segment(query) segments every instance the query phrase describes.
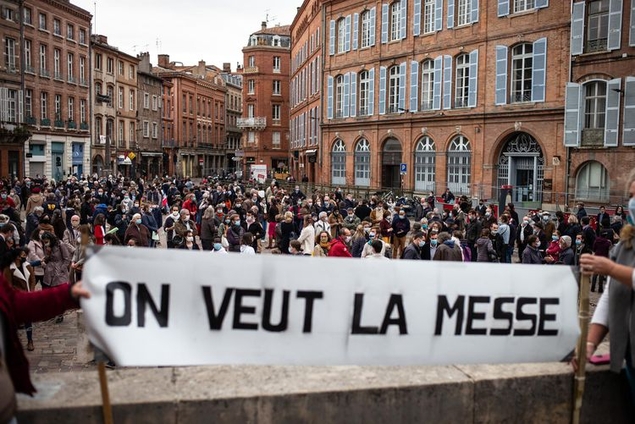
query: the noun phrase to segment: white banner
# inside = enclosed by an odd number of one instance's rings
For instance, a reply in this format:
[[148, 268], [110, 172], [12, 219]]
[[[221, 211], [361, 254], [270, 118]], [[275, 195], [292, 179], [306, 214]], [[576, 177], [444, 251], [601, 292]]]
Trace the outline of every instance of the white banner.
[[106, 247], [91, 257], [85, 268], [84, 281], [92, 297], [81, 302], [91, 340], [121, 366], [174, 366], [211, 364], [388, 365], [548, 362], [561, 360], [574, 348], [579, 332], [577, 317], [577, 285], [571, 269], [564, 266], [513, 265], [422, 261], [321, 258], [274, 255], [243, 256], [238, 254], [216, 255], [206, 252], [116, 247]]

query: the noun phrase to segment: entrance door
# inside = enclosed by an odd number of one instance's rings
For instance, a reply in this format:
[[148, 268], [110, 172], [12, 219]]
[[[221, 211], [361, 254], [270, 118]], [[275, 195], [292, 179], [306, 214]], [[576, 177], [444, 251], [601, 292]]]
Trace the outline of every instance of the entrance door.
[[400, 174], [400, 165], [382, 165], [382, 188], [398, 189], [401, 187]]
[[535, 171], [534, 173], [536, 158], [534, 157], [522, 157], [518, 158], [512, 158], [513, 164], [512, 170], [515, 181], [513, 182], [515, 195], [515, 202], [533, 202], [535, 199]]
[[401, 184], [400, 165], [402, 161], [402, 152], [401, 143], [396, 139], [392, 138], [387, 140], [384, 146], [382, 154], [382, 188], [395, 189], [401, 189]]

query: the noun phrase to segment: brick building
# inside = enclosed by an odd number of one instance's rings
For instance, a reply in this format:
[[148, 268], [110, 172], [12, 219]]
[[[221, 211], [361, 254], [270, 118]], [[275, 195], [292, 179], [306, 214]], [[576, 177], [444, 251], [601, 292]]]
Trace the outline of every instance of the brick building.
[[163, 174], [163, 134], [162, 109], [163, 79], [157, 75], [153, 74], [149, 53], [143, 53], [137, 56], [139, 63], [137, 73], [137, 116], [137, 120], [139, 128], [136, 134], [137, 144], [137, 156], [135, 160], [138, 164], [138, 170], [141, 175], [152, 178]]
[[[137, 71], [139, 59], [121, 51], [117, 48], [108, 44], [107, 36], [102, 35], [91, 35], [91, 43], [93, 60], [94, 94], [94, 123], [92, 155], [93, 159], [93, 172], [98, 174], [111, 173], [121, 174], [130, 177], [136, 176], [136, 156], [138, 152], [137, 103]], [[154, 138], [158, 138], [158, 127], [152, 134]]]
[[290, 29], [292, 37], [291, 52], [290, 101], [291, 108], [290, 115], [290, 148], [292, 152], [292, 173], [298, 181], [305, 177], [311, 182], [315, 182], [318, 178], [318, 157], [317, 153], [321, 142], [320, 124], [322, 115], [322, 106], [323, 98], [321, 94], [322, 77], [321, 72], [323, 50], [322, 45], [322, 0], [306, 0], [299, 9]]
[[226, 91], [222, 77], [216, 71], [209, 69], [202, 60], [195, 66], [182, 66], [170, 61], [169, 55], [161, 54], [157, 65], [153, 71], [172, 85], [164, 87], [164, 99], [167, 109], [164, 114], [170, 117], [163, 119], [169, 133], [163, 147], [168, 160], [169, 170], [181, 176], [200, 177], [208, 175], [225, 165], [225, 95]]
[[[558, 202], [566, 190], [564, 164], [566, 156], [563, 140], [564, 88], [568, 80], [569, 6], [568, 2], [526, 1], [430, 0], [394, 1], [390, 3], [330, 0], [324, 3], [325, 36], [323, 89], [325, 102], [322, 142], [318, 147], [319, 181], [340, 185], [411, 189], [417, 192], [441, 191], [448, 187], [455, 193], [494, 199], [501, 185], [514, 185], [513, 201], [525, 206]], [[406, 165], [405, 175], [401, 175], [401, 163]]]
[[33, 0], [22, 2], [23, 43], [20, 49], [20, 58], [15, 62], [20, 64], [20, 70], [23, 81], [23, 103], [18, 109], [33, 136], [24, 145], [25, 152], [24, 175], [34, 176], [38, 174], [59, 180], [74, 174], [78, 176], [89, 172], [90, 120], [90, 90], [89, 43], [91, 14], [67, 1], [57, 0], [42, 1]]
[[289, 26], [276, 26], [269, 29], [264, 21], [260, 30], [250, 35], [248, 45], [242, 49], [244, 57], [243, 80], [243, 118], [239, 119], [238, 126], [243, 132], [242, 144], [245, 158], [243, 162], [245, 167], [244, 171], [248, 176], [251, 165], [266, 165], [268, 172], [287, 174], [289, 164], [289, 102], [290, 30]]
[[626, 204], [628, 197], [625, 192], [626, 179], [635, 166], [635, 1], [604, 0], [600, 1], [578, 1], [573, 3], [571, 22], [571, 80], [567, 87], [565, 130], [565, 144], [570, 150], [570, 159], [567, 163], [568, 190], [572, 198], [594, 204]]
[[226, 62], [223, 66], [222, 76], [227, 90], [225, 103], [226, 117], [226, 163], [225, 170], [231, 173], [240, 168], [240, 163], [243, 159], [241, 148], [241, 144], [242, 130], [237, 126], [238, 121], [242, 116], [242, 90], [243, 86], [242, 79], [242, 75], [238, 73], [232, 73], [230, 64]]

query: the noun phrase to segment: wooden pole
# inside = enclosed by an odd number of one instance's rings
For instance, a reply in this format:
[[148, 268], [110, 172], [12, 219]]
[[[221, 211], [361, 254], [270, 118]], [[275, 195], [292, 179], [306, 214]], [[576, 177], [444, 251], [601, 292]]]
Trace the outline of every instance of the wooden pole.
[[590, 276], [583, 274], [581, 278], [579, 297], [579, 323], [581, 331], [576, 350], [576, 355], [578, 366], [574, 381], [574, 407], [572, 419], [572, 424], [579, 424], [583, 398], [585, 387], [585, 374], [587, 358], [586, 357], [586, 344], [588, 332], [589, 314], [589, 302]]
[[99, 360], [98, 366], [100, 385], [102, 400], [102, 405], [104, 421], [105, 424], [113, 424], [112, 407], [110, 401], [109, 395], [108, 382], [106, 372], [105, 362], [103, 360]]

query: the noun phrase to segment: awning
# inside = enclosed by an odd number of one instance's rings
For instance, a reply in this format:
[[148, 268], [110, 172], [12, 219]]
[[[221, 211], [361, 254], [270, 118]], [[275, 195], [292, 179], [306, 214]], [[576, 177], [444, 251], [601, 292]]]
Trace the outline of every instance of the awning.
[[317, 149], [310, 149], [312, 150], [307, 150], [305, 151], [305, 155], [309, 156], [311, 155], [315, 155], [317, 151]]
[[146, 157], [162, 157], [163, 155], [163, 153], [159, 152], [141, 152], [141, 156]]

